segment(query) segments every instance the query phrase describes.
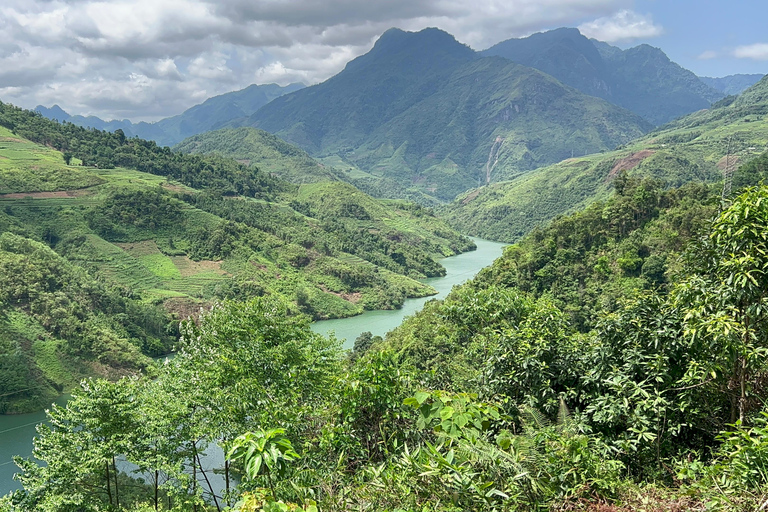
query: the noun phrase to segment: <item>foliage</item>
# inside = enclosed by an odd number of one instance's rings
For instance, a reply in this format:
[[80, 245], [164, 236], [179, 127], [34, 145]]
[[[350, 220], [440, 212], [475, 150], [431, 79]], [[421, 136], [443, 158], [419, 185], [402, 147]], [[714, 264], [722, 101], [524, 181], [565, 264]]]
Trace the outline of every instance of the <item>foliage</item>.
[[254, 197], [269, 197], [284, 188], [284, 184], [239, 164], [233, 160], [216, 157], [189, 156], [171, 152], [168, 148], [158, 147], [154, 142], [126, 137], [121, 129], [113, 133], [79, 127], [70, 123], [61, 124], [47, 119], [36, 113], [0, 103], [0, 125], [27, 139], [40, 144], [49, 145], [60, 151], [68, 151], [84, 165], [102, 168], [127, 167], [177, 180], [192, 187], [216, 189], [226, 194], [239, 194]]
[[254, 480], [261, 475], [266, 475], [268, 483], [272, 493], [273, 500], [277, 500], [272, 482], [273, 478], [285, 478], [287, 471], [288, 463], [300, 457], [294, 450], [289, 439], [285, 437], [285, 429], [270, 429], [253, 432], [249, 432], [240, 435], [233, 440], [227, 454], [228, 458], [234, 461], [242, 460], [243, 467], [246, 477], [250, 480]]

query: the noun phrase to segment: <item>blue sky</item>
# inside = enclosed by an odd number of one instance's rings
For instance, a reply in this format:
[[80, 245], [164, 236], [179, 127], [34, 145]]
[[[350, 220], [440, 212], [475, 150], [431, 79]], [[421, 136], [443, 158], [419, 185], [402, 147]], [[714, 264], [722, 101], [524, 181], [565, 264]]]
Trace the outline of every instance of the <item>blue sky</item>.
[[716, 1], [712, 0], [645, 0], [635, 2], [635, 12], [652, 14], [653, 22], [661, 27], [663, 31], [659, 36], [633, 41], [632, 45], [643, 42], [659, 47], [674, 61], [701, 76], [722, 76], [739, 73], [768, 73], [768, 2], [753, 0]]
[[95, 115], [105, 119], [155, 120], [176, 114], [212, 96], [243, 88], [254, 83], [318, 83], [341, 71], [348, 61], [368, 51], [383, 32], [392, 26], [410, 31], [436, 26], [454, 35], [458, 40], [480, 50], [506, 39], [564, 26], [580, 28], [585, 34], [624, 48], [645, 42], [662, 49], [676, 62], [702, 76], [768, 72], [768, 32], [763, 26], [768, 18], [768, 7], [759, 1], [622, 0], [402, 0], [3, 0], [0, 10], [0, 100], [28, 108], [58, 104], [72, 114]]

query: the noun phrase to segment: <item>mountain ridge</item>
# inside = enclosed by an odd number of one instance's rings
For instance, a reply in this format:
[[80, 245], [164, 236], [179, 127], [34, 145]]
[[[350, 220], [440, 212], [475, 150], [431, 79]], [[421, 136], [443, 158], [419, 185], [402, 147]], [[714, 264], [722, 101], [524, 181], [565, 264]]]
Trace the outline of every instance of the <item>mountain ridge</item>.
[[276, 84], [251, 85], [243, 89], [211, 97], [179, 114], [151, 123], [144, 122], [134, 123], [127, 119], [106, 121], [94, 116], [70, 115], [56, 104], [49, 108], [39, 104], [34, 110], [46, 117], [62, 122], [67, 121], [80, 126], [109, 131], [122, 130], [127, 137], [136, 136], [143, 139], [152, 140], [163, 146], [172, 146], [191, 136], [218, 128], [233, 118], [246, 117], [276, 97], [304, 88], [304, 84], [294, 83], [283, 87]]
[[[338, 155], [374, 175], [391, 177], [413, 185], [443, 200], [448, 200], [489, 175], [494, 180], [562, 159], [574, 151], [579, 154], [610, 149], [647, 131], [651, 126], [636, 115], [563, 85], [545, 73], [499, 58], [481, 57], [438, 28], [411, 33], [395, 29], [386, 32], [370, 52], [351, 61], [343, 71], [325, 82], [276, 99], [245, 120], [234, 121], [231, 126], [250, 126], [268, 131], [304, 149], [316, 157]], [[484, 170], [495, 143], [502, 140], [510, 140], [491, 160], [498, 161], [495, 174]]]
[[[732, 169], [755, 158], [767, 149], [768, 131], [768, 77], [764, 78], [737, 97], [726, 98], [709, 109], [696, 112], [675, 120], [613, 151], [565, 160], [504, 182], [469, 191], [444, 208], [443, 215], [452, 226], [470, 235], [505, 242], [512, 242], [555, 217], [585, 207], [590, 203], [608, 197], [615, 178], [625, 172], [632, 176], [636, 175], [660, 180], [668, 186], [679, 186], [692, 181], [719, 182], [726, 166]], [[733, 177], [734, 190], [747, 183], [737, 171]], [[761, 178], [750, 177], [750, 182], [757, 183]]]
[[657, 126], [677, 117], [708, 106], [723, 97], [722, 93], [708, 86], [691, 72], [672, 62], [661, 49], [645, 44], [623, 50], [603, 42], [586, 38], [577, 28], [561, 28], [549, 31], [537, 33], [527, 37], [503, 41], [481, 52], [484, 55], [496, 55], [536, 68], [583, 92], [606, 100], [630, 110]]

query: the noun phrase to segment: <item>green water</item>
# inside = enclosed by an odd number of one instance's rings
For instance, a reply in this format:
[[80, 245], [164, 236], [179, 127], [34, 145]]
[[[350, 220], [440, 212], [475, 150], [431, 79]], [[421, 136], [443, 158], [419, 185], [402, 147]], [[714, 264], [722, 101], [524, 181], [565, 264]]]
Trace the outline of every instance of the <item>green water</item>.
[[426, 279], [425, 281], [437, 290], [438, 294], [426, 298], [408, 299], [400, 310], [369, 311], [357, 316], [343, 319], [319, 321], [312, 324], [312, 331], [325, 335], [334, 331], [337, 338], [346, 340], [343, 347], [351, 349], [355, 340], [362, 332], [369, 331], [374, 335], [384, 336], [388, 332], [401, 324], [404, 318], [418, 312], [427, 300], [444, 298], [451, 290], [453, 286], [458, 285], [473, 277], [483, 268], [489, 265], [502, 254], [504, 244], [473, 238], [477, 246], [477, 250], [441, 260], [440, 263], [446, 268], [447, 274], [443, 277]]
[[[16, 415], [0, 415], [0, 496], [21, 486], [11, 478], [19, 470], [12, 460], [13, 455], [20, 455], [24, 457], [30, 457], [32, 450], [32, 438], [36, 435], [35, 426], [46, 419], [45, 411]], [[55, 401], [60, 405], [65, 404], [69, 395], [64, 395]]]
[[[382, 336], [400, 324], [404, 318], [417, 312], [427, 300], [445, 297], [454, 285], [460, 284], [471, 278], [501, 255], [504, 244], [474, 238], [478, 250], [441, 260], [448, 274], [444, 277], [427, 279], [426, 282], [438, 291], [438, 295], [417, 299], [407, 299], [402, 309], [386, 311], [372, 311], [350, 318], [317, 322], [311, 325], [314, 331], [323, 334], [333, 331], [339, 339], [345, 339], [344, 348], [352, 348], [355, 338], [365, 331]], [[32, 449], [32, 438], [36, 434], [35, 425], [46, 418], [43, 410], [32, 414], [0, 416], [0, 496], [20, 487], [12, 478], [18, 469], [12, 461], [14, 455], [30, 457]], [[213, 467], [222, 462], [220, 454], [211, 452], [211, 463]], [[66, 403], [66, 396], [56, 400], [61, 404]], [[222, 487], [222, 483], [217, 482], [216, 487]]]

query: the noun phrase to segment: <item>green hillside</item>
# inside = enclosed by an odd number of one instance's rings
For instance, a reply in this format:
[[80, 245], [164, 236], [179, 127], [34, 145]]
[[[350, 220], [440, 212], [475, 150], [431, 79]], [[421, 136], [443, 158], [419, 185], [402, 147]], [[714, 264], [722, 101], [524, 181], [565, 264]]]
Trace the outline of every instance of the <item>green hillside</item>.
[[[181, 326], [178, 356], [158, 368], [156, 379], [86, 380], [65, 406], [53, 407], [35, 439], [34, 458], [16, 460], [23, 489], [0, 500], [7, 512], [72, 509], [147, 512], [152, 510], [323, 511], [375, 510], [604, 511], [756, 511], [768, 496], [768, 434], [766, 377], [768, 261], [768, 186], [746, 188], [720, 208], [717, 190], [699, 183], [664, 191], [655, 180], [622, 176], [608, 201], [556, 221], [505, 250], [504, 257], [441, 301], [431, 301], [384, 339], [361, 340], [350, 358], [339, 350], [338, 342], [310, 331], [307, 318], [293, 314], [291, 305], [274, 297], [257, 297], [246, 302], [226, 301]], [[200, 454], [219, 445], [227, 460], [213, 469]], [[141, 471], [129, 473], [114, 460], [127, 461]]]
[[[106, 375], [137, 370], [147, 365], [145, 356], [168, 352], [174, 329], [165, 330], [172, 317], [183, 318], [218, 300], [268, 295], [281, 297], [314, 319], [352, 316], [366, 309], [397, 309], [407, 297], [420, 297], [435, 292], [417, 279], [445, 274], [437, 259], [475, 248], [473, 244], [422, 207], [404, 202], [381, 203], [343, 182], [296, 186], [219, 156], [185, 156], [144, 141], [53, 122], [27, 111], [0, 103], [0, 231], [5, 234], [0, 275], [4, 316], [0, 319], [5, 369], [24, 363], [15, 378], [0, 381], [0, 395], [9, 394], [2, 407], [9, 410], [31, 407], [94, 371]], [[35, 393], [14, 396], [17, 384], [27, 378], [35, 382]], [[66, 373], [61, 369], [70, 356], [84, 359]], [[64, 153], [34, 142], [27, 137], [68, 148]], [[38, 333], [52, 344], [36, 351]], [[118, 162], [132, 163], [155, 174], [117, 165]]]
[[[468, 192], [447, 207], [444, 213], [450, 224], [468, 234], [507, 242], [515, 240], [535, 227], [561, 214], [583, 208], [594, 200], [607, 197], [613, 180], [623, 169], [633, 175], [641, 175], [662, 179], [667, 186], [677, 186], [690, 181], [716, 182], [722, 178], [723, 169], [727, 166], [733, 169], [762, 153], [768, 143], [768, 80], [763, 79], [738, 97], [721, 101], [710, 109], [690, 114], [614, 151], [571, 159], [532, 172], [504, 183], [495, 184]], [[735, 174], [733, 183], [736, 188], [741, 184], [739, 173]]]
[[425, 205], [436, 205], [440, 202], [434, 197], [413, 186], [407, 186], [396, 180], [385, 176], [375, 176], [338, 157], [326, 157], [320, 162], [301, 149], [267, 132], [249, 127], [216, 130], [191, 137], [174, 146], [174, 150], [187, 154], [216, 154], [233, 158], [241, 163], [297, 184], [324, 181], [344, 181], [375, 197], [395, 199], [406, 199]]
[[339, 180], [334, 169], [327, 169], [314, 160], [304, 151], [265, 131], [251, 128], [239, 128], [237, 129], [224, 129], [204, 133], [189, 138], [174, 146], [174, 150], [186, 154], [208, 154], [215, 153], [232, 158], [245, 165], [257, 168], [264, 172], [294, 183], [307, 183], [330, 180]]
[[384, 33], [370, 52], [350, 62], [342, 72], [327, 81], [274, 100], [250, 117], [245, 124], [269, 131], [319, 157], [335, 156], [373, 175], [390, 178], [446, 201], [464, 190], [480, 183], [508, 178], [567, 157], [611, 149], [643, 134], [651, 126], [634, 114], [560, 84], [547, 74], [497, 58], [482, 58], [444, 32], [432, 28], [414, 34], [393, 29]]

